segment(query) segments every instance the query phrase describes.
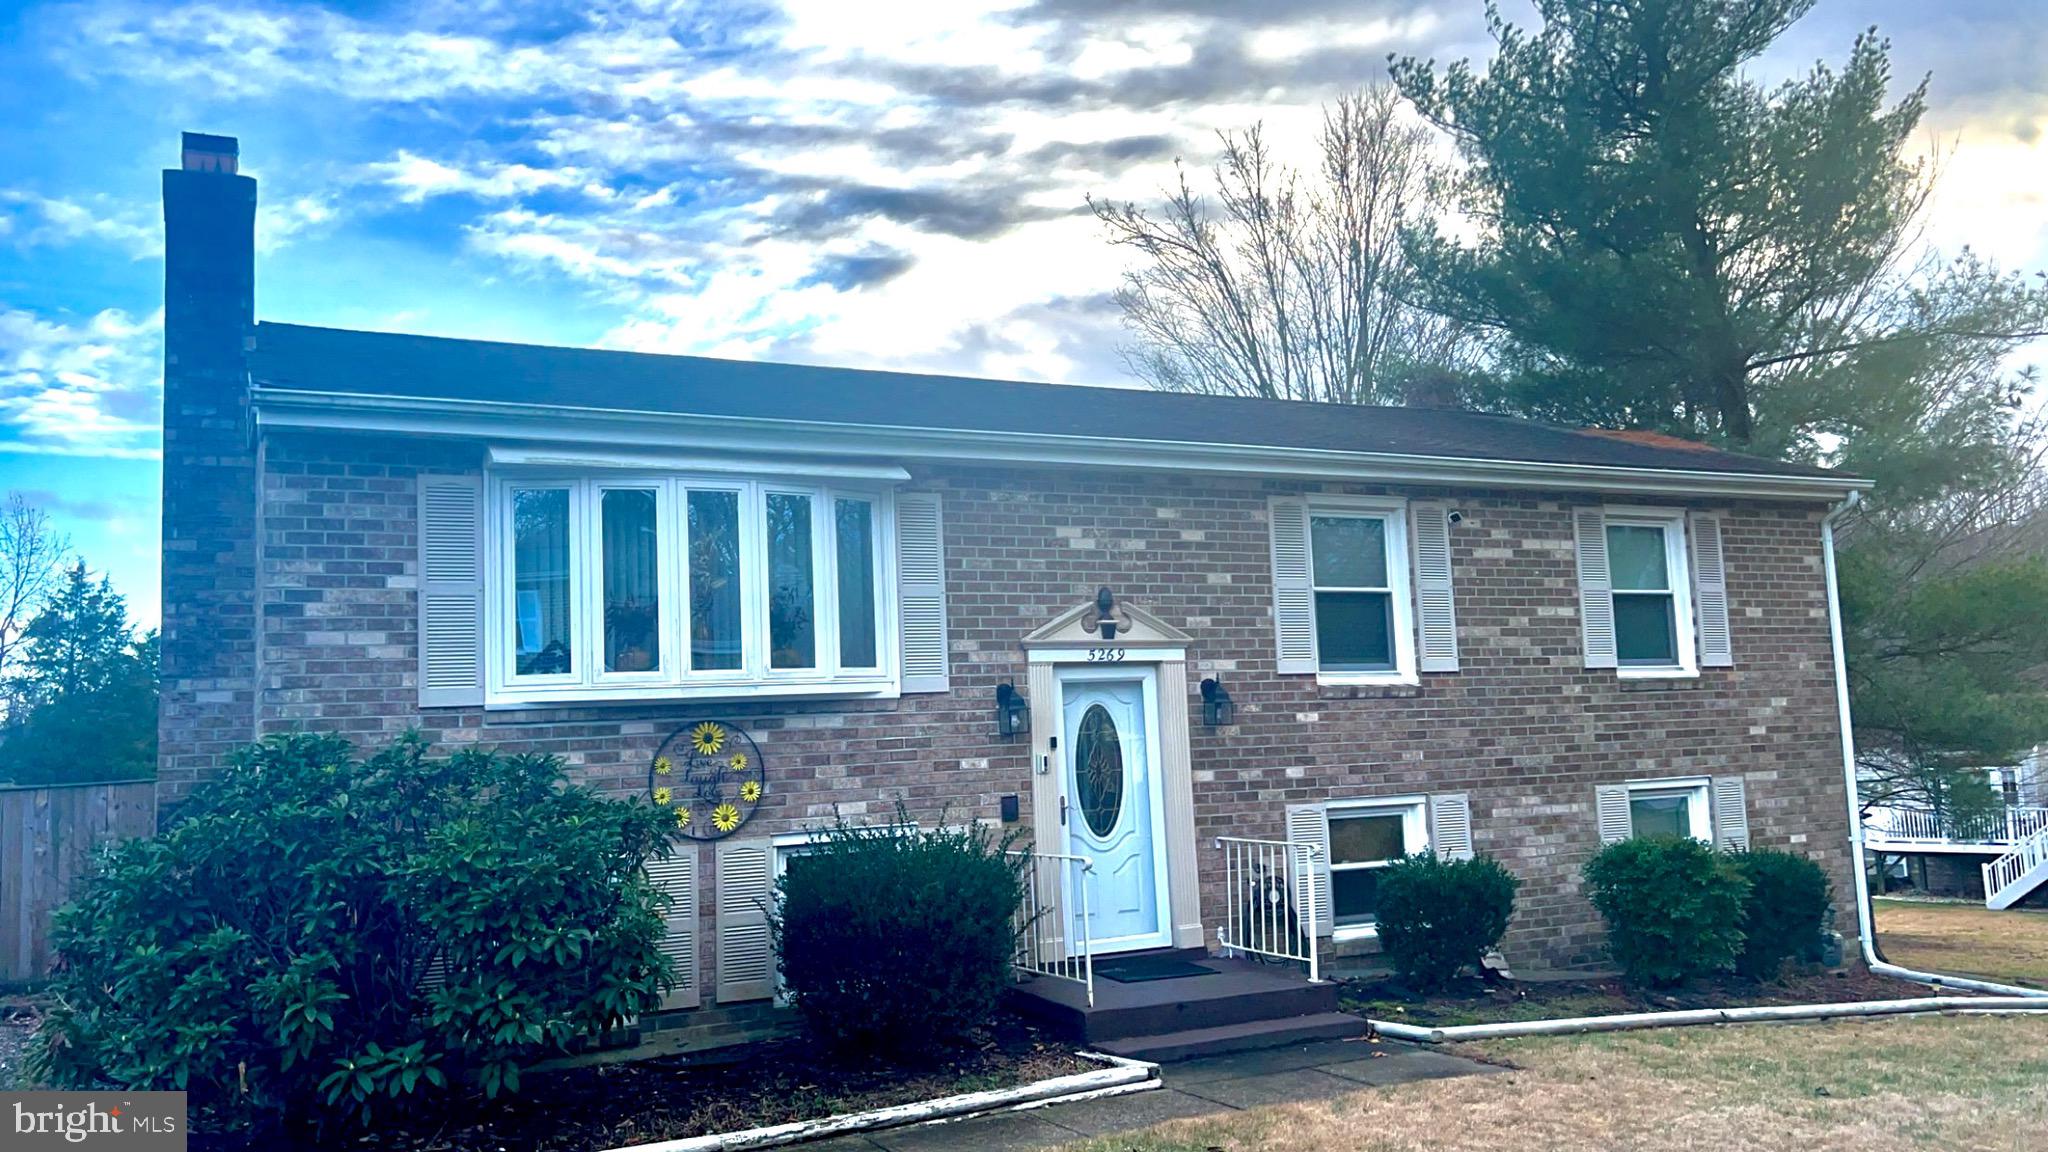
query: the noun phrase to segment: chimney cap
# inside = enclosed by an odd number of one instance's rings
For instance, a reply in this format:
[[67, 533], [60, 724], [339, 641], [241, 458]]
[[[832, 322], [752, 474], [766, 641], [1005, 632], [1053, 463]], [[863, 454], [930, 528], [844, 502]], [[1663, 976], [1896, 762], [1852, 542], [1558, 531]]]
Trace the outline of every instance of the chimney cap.
[[239, 144], [236, 137], [192, 132], [183, 132], [182, 137], [182, 168], [187, 171], [200, 171], [233, 174], [238, 171]]

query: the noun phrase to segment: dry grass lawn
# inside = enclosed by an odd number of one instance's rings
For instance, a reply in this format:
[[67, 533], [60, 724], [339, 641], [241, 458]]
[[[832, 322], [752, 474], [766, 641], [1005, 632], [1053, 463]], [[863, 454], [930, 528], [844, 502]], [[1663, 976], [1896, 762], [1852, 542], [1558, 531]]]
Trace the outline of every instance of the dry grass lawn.
[[2048, 986], [2048, 911], [2030, 910], [1991, 911], [1979, 904], [1935, 903], [1877, 898], [1872, 903], [1878, 939], [1885, 957], [1895, 964], [1926, 970]]
[[1789, 1149], [1855, 1152], [1909, 1148], [1993, 1150], [2048, 1150], [2048, 1019], [2033, 1017], [1954, 1017], [1682, 1029], [1568, 1038], [1523, 1039], [1473, 1046], [1483, 1056], [1517, 1066], [1509, 1073], [1366, 1090], [1331, 1101], [1263, 1108], [1212, 1119], [1182, 1121], [1071, 1146], [1070, 1152], [1440, 1152], [1667, 1149], [1711, 1149], [1715, 1152], [1782, 1152]]

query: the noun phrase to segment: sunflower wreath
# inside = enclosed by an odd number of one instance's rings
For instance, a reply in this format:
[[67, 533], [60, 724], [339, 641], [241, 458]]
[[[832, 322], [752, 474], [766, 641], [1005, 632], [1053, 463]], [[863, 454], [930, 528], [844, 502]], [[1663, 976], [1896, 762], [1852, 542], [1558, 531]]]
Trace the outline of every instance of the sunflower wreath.
[[650, 794], [655, 804], [671, 811], [678, 834], [693, 840], [714, 841], [732, 835], [750, 820], [766, 794], [764, 764], [757, 745], [743, 729], [726, 721], [704, 720], [675, 729], [656, 749], [650, 768]]

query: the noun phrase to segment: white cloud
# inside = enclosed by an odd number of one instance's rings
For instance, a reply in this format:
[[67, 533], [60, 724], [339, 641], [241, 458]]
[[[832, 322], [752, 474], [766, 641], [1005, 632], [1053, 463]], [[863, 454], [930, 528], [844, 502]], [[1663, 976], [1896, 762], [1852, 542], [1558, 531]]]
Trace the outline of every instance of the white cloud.
[[64, 323], [0, 305], [0, 451], [101, 456], [152, 457], [158, 455], [158, 427], [161, 391], [160, 355], [162, 312], [138, 320], [117, 309], [105, 310], [80, 323]]
[[[405, 204], [436, 203], [435, 220], [455, 219], [471, 252], [550, 291], [562, 282], [614, 315], [604, 342], [629, 347], [1097, 380], [1116, 375], [1117, 314], [1106, 298], [1124, 262], [1081, 209], [1086, 194], [1145, 201], [1170, 180], [1175, 156], [1199, 172], [1215, 154], [1215, 133], [1263, 121], [1281, 155], [1307, 160], [1323, 100], [1382, 73], [1387, 52], [1480, 56], [1477, 0], [1271, 0], [1256, 6], [1217, 0], [909, 0], [880, 7], [824, 0], [607, 0], [541, 13], [531, 5], [428, 0], [359, 16], [316, 7], [105, 0], [60, 21], [50, 49], [83, 77], [291, 115], [314, 106], [366, 126], [357, 156], [324, 156], [344, 175], [335, 186]], [[2048, 257], [2048, 140], [2018, 131], [2011, 101], [1978, 94], [1941, 127], [1961, 134], [1932, 230], [1944, 246], [1968, 241], [2017, 265]], [[77, 196], [68, 201], [0, 201], [0, 231], [11, 244], [93, 237], [135, 251], [156, 240], [154, 217]], [[311, 232], [374, 227], [375, 207], [342, 220], [340, 195], [311, 182], [261, 209], [265, 249]], [[1838, 60], [1855, 29], [1826, 29], [1822, 52]], [[1812, 56], [1802, 42], [1781, 73], [1803, 69]]]
[[162, 255], [162, 230], [159, 220], [134, 205], [122, 204], [103, 194], [76, 199], [46, 197], [23, 189], [0, 189], [0, 233], [25, 246], [72, 244], [81, 241], [101, 242], [138, 260]]

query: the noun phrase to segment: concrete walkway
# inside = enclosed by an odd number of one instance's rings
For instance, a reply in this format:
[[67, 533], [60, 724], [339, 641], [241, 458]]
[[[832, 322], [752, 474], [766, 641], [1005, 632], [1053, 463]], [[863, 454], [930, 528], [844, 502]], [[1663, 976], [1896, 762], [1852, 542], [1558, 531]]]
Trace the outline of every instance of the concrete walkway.
[[806, 1152], [1030, 1152], [1097, 1136], [1147, 1127], [1168, 1120], [1229, 1112], [1278, 1103], [1329, 1098], [1359, 1090], [1421, 1080], [1501, 1071], [1496, 1067], [1401, 1042], [1328, 1041], [1310, 1045], [1219, 1056], [1166, 1065], [1162, 1068], [1163, 1088], [1122, 1096], [883, 1131], [798, 1146]]

